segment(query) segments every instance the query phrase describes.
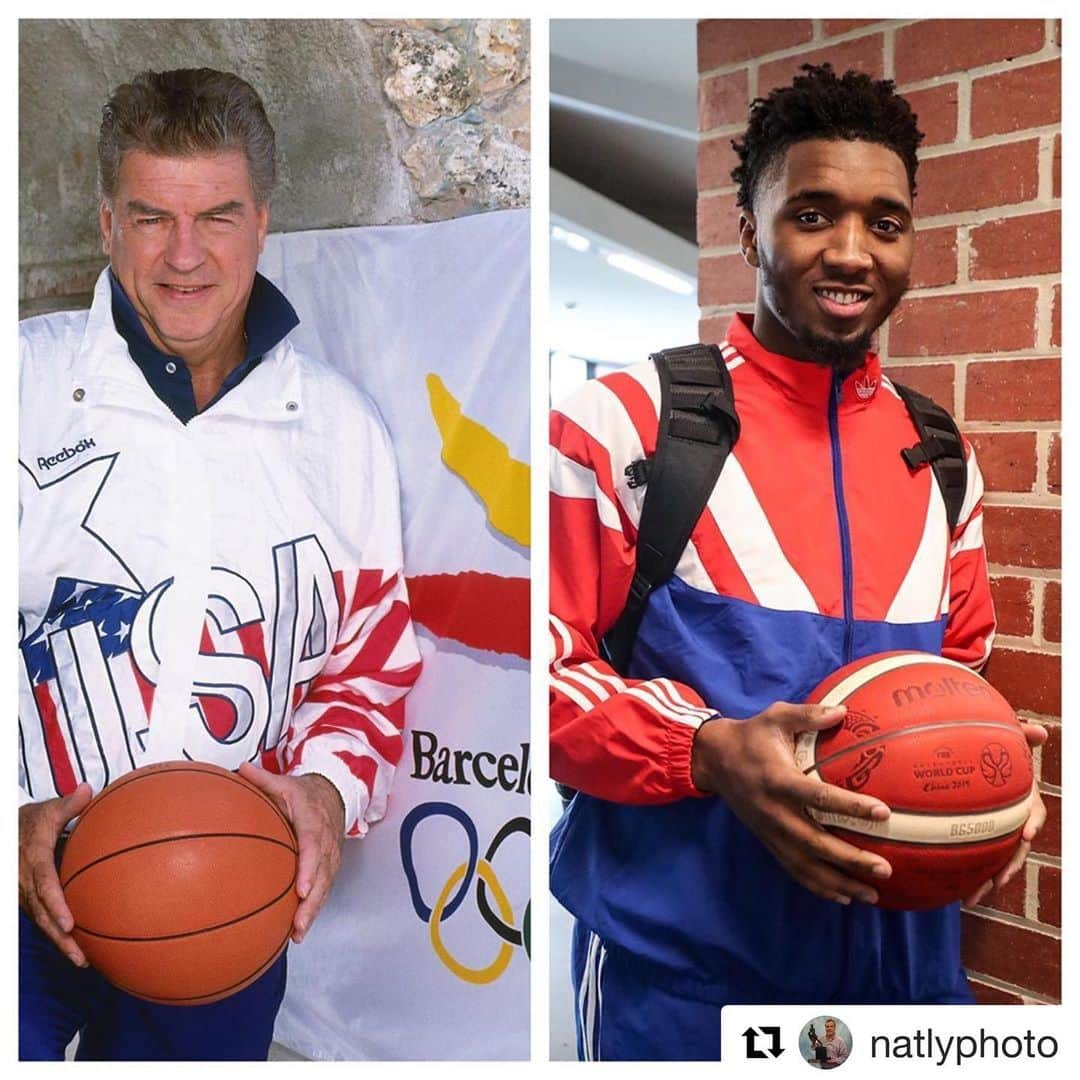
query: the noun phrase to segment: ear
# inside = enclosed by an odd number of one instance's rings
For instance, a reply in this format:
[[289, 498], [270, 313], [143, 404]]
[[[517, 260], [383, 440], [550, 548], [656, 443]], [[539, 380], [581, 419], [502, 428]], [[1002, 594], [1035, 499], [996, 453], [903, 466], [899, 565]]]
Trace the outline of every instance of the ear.
[[757, 247], [756, 224], [753, 213], [745, 210], [739, 217], [739, 244], [745, 262], [756, 270], [760, 265]]
[[111, 233], [113, 222], [113, 211], [107, 200], [103, 196], [99, 205], [99, 222], [103, 253], [107, 256], [111, 256]]
[[268, 230], [269, 216], [269, 200], [256, 208], [256, 220], [258, 243], [258, 250], [261, 255], [263, 250]]

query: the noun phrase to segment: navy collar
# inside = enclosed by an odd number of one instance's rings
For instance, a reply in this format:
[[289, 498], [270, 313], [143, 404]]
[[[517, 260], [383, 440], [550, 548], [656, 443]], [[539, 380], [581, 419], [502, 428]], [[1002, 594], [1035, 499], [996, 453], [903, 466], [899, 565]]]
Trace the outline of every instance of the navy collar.
[[[153, 344], [132, 304], [110, 269], [109, 276], [112, 293], [112, 313], [116, 329], [126, 342], [131, 356], [154, 392], [182, 423], [186, 424], [197, 414], [191, 377], [186, 365], [179, 357], [164, 353]], [[265, 277], [256, 273], [245, 317], [247, 346], [244, 361], [227, 375], [218, 394], [205, 408], [208, 409], [242, 381], [259, 364], [263, 357], [281, 342], [299, 323], [299, 318], [287, 298]]]

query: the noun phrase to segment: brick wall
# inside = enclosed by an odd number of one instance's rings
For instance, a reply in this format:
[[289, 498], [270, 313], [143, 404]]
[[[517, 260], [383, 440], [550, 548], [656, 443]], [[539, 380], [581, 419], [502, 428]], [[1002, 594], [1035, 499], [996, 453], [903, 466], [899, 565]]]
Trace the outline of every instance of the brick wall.
[[699, 293], [702, 341], [719, 341], [731, 313], [754, 299], [754, 277], [738, 254], [731, 137], [742, 130], [750, 100], [791, 79], [801, 63], [830, 60], [839, 72], [852, 67], [892, 79], [912, 103], [925, 134], [918, 177], [918, 238], [911, 290], [880, 335], [879, 348], [890, 372], [950, 408], [976, 447], [986, 482], [985, 529], [999, 628], [988, 676], [1024, 717], [1046, 724], [1052, 736], [1036, 757], [1049, 819], [1024, 870], [1005, 891], [965, 914], [965, 959], [978, 1000], [996, 1003], [1051, 1002], [1060, 999], [1061, 605], [1060, 464], [1060, 26], [1055, 20], [900, 20], [707, 20], [699, 23]]

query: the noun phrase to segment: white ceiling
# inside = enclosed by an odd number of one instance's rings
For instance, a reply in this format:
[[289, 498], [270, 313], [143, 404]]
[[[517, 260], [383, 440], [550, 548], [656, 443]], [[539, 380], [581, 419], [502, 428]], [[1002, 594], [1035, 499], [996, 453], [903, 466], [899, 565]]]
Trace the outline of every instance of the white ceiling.
[[682, 296], [613, 267], [604, 257], [615, 250], [637, 254], [653, 265], [672, 269], [691, 285], [696, 281], [696, 246], [693, 242], [696, 193], [696, 23], [692, 20], [583, 20], [551, 21], [551, 164], [551, 213], [555, 221], [590, 238], [589, 250], [581, 253], [554, 239], [550, 240], [550, 345], [553, 350], [607, 363], [624, 364], [644, 360], [652, 350], [697, 341], [698, 307], [694, 291]]
[[696, 99], [696, 24], [694, 20], [657, 19], [616, 20], [604, 19], [557, 19], [550, 22], [550, 50], [553, 55], [620, 77], [664, 88], [674, 93], [688, 97], [691, 103]]

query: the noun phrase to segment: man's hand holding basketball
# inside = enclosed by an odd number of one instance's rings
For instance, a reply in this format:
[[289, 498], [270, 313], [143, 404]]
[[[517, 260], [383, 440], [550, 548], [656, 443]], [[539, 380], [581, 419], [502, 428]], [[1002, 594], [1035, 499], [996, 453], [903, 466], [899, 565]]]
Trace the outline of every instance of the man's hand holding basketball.
[[[966, 906], [975, 906], [990, 892], [1004, 887], [1022, 867], [1031, 849], [1031, 843], [1046, 821], [1046, 811], [1045, 804], [1037, 787], [1034, 791], [1031, 809], [1021, 835], [1021, 841], [1009, 862], [994, 878], [984, 884], [973, 894], [964, 901]], [[1048, 738], [1048, 730], [1040, 725], [1019, 721], [1028, 744], [1033, 749], [1043, 744]]]
[[83, 812], [93, 796], [90, 784], [83, 782], [68, 796], [24, 804], [19, 811], [19, 903], [54, 944], [75, 964], [81, 967], [87, 966], [87, 961], [71, 935], [74, 921], [65, 899], [55, 865], [57, 843], [67, 823]]
[[816, 895], [847, 905], [853, 899], [874, 903], [878, 893], [863, 879], [889, 877], [891, 868], [885, 859], [852, 846], [818, 826], [806, 813], [811, 808], [876, 821], [886, 820], [891, 812], [883, 802], [805, 776], [794, 762], [795, 737], [800, 731], [823, 730], [836, 724], [845, 716], [846, 708], [778, 702], [746, 721], [717, 718], [705, 722], [695, 736], [692, 760], [693, 783], [701, 790], [720, 795], [744, 823], [758, 836], [792, 877]]
[[273, 774], [245, 762], [239, 769], [240, 774], [273, 799], [292, 824], [299, 846], [297, 892], [301, 900], [294, 917], [292, 940], [297, 944], [301, 942], [326, 900], [341, 862], [341, 846], [344, 835], [344, 807], [337, 789], [323, 776], [312, 774], [293, 776]]

